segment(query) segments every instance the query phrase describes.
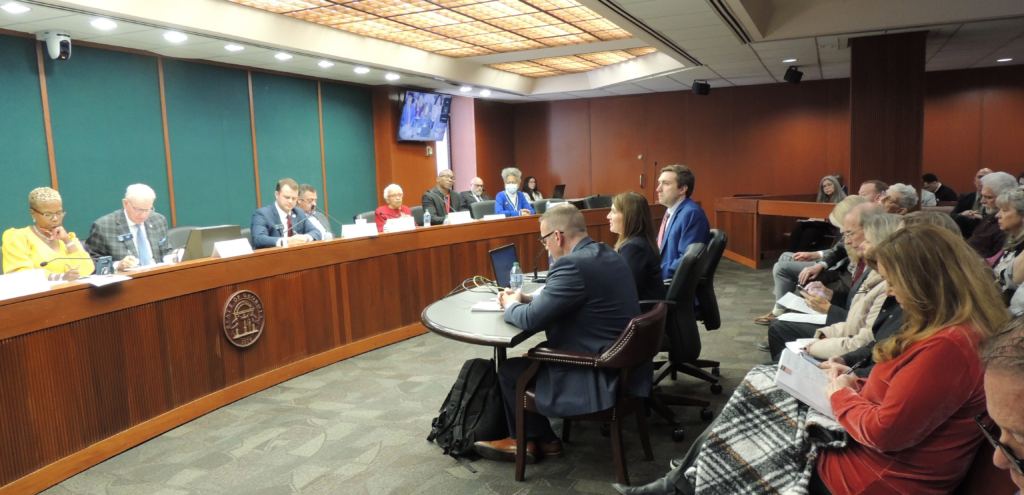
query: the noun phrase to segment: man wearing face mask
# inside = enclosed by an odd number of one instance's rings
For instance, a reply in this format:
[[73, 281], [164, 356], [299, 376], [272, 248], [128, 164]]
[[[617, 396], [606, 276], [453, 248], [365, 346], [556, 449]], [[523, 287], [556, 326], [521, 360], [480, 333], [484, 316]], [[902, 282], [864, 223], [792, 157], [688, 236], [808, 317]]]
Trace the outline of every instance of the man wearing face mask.
[[495, 214], [502, 214], [508, 217], [513, 217], [536, 214], [535, 211], [524, 193], [519, 190], [519, 184], [521, 183], [522, 175], [518, 168], [511, 167], [502, 170], [501, 176], [505, 185], [505, 191], [499, 192], [495, 200]]
[[438, 174], [436, 187], [425, 192], [420, 200], [424, 211], [430, 213], [431, 221], [431, 225], [436, 225], [447, 224], [447, 217], [450, 212], [464, 211], [461, 198], [452, 190], [455, 179], [454, 171], [448, 170], [443, 170]]

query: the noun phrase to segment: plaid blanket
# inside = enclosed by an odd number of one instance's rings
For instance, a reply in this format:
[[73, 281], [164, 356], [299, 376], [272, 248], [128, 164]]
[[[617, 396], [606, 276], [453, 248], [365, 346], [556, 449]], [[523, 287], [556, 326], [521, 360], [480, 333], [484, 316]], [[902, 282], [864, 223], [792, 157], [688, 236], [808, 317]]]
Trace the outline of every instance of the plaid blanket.
[[760, 365], [751, 370], [729, 400], [702, 449], [697, 462], [684, 474], [699, 494], [761, 494], [806, 495], [817, 457], [822, 448], [843, 448], [847, 441], [847, 434], [841, 425], [805, 405], [775, 385], [776, 365]]

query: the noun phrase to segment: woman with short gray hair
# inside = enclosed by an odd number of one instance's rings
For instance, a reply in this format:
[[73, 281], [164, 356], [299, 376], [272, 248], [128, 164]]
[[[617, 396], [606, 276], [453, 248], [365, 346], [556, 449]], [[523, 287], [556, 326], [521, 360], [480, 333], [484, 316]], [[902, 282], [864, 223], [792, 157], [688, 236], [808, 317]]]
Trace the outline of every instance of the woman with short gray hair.
[[383, 194], [386, 204], [377, 209], [374, 216], [376, 225], [379, 232], [383, 233], [387, 220], [404, 217], [412, 216], [411, 208], [403, 205], [404, 192], [398, 184], [390, 184], [384, 188]]
[[995, 204], [999, 209], [996, 216], [1000, 229], [1007, 234], [1002, 254], [993, 268], [997, 281], [1007, 303], [1017, 289], [1024, 281], [1024, 256], [1020, 256], [1024, 250], [1024, 193], [1016, 189], [1005, 191], [997, 197]]
[[495, 214], [502, 214], [507, 217], [513, 217], [531, 215], [536, 213], [525, 194], [519, 190], [522, 174], [520, 170], [514, 167], [510, 167], [502, 170], [501, 174], [505, 187], [504, 191], [498, 193], [495, 199]]

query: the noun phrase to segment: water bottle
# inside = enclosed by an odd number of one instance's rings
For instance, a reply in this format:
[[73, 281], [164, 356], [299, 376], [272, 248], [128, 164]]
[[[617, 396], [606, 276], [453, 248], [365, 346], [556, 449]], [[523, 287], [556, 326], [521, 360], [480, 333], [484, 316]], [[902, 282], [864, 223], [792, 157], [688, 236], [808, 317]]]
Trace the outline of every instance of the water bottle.
[[514, 291], [522, 288], [523, 284], [523, 273], [518, 262], [515, 262], [510, 272], [510, 289]]
[[430, 227], [431, 225], [431, 216], [428, 210], [424, 210], [423, 215], [423, 226], [426, 227]]

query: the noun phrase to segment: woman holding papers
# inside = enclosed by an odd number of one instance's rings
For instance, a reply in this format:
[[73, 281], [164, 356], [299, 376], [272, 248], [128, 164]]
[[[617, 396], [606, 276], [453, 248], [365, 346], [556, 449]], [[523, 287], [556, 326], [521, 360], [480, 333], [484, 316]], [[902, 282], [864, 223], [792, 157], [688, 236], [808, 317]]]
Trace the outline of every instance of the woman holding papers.
[[56, 190], [46, 187], [33, 189], [28, 198], [30, 214], [33, 220], [33, 225], [20, 229], [11, 228], [4, 232], [2, 239], [3, 273], [42, 268], [47, 271], [48, 280], [69, 282], [91, 274], [94, 270], [94, 265], [90, 257], [74, 234], [66, 231], [62, 225], [66, 212], [62, 206], [62, 198]]

